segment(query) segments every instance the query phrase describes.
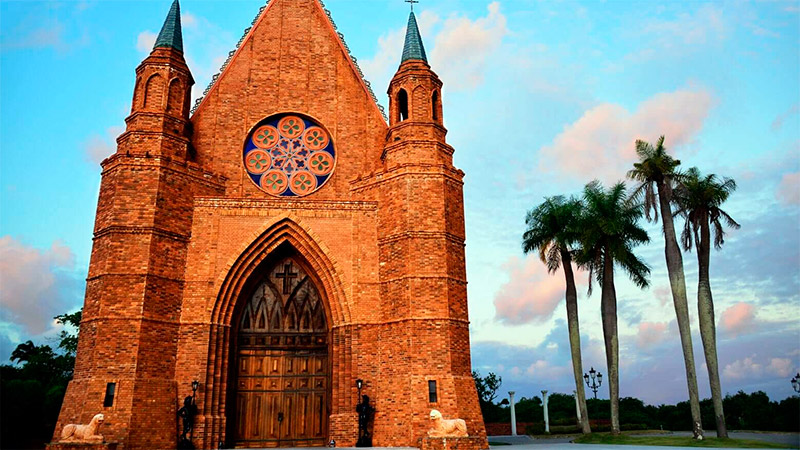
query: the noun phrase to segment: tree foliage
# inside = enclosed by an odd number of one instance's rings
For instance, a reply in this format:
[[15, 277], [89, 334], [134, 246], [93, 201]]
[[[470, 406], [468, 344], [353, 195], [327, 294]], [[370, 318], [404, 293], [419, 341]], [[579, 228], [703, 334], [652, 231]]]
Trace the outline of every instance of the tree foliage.
[[43, 448], [52, 436], [67, 385], [72, 376], [77, 346], [77, 326], [80, 321], [80, 311], [75, 313], [60, 315], [55, 318], [59, 323], [70, 326], [72, 329], [63, 330], [58, 337], [57, 351], [49, 345], [37, 345], [29, 340], [18, 345], [13, 351], [10, 358], [14, 365], [6, 364], [0, 366], [0, 441], [0, 448]]
[[472, 375], [475, 381], [478, 396], [481, 401], [490, 403], [495, 400], [498, 390], [502, 384], [502, 377], [498, 376], [494, 372], [489, 372], [487, 376], [482, 377], [478, 371], [473, 371]]
[[[727, 395], [724, 399], [726, 418], [732, 429], [739, 430], [779, 431], [794, 432], [800, 431], [800, 396], [791, 396], [779, 401], [771, 401], [765, 392], [759, 391], [748, 393], [741, 391], [733, 395]], [[648, 429], [661, 429], [673, 431], [691, 431], [691, 423], [685, 419], [690, 416], [690, 406], [688, 400], [672, 405], [648, 405], [638, 398], [624, 397], [620, 400], [620, 421], [623, 430]], [[551, 430], [577, 433], [574, 396], [560, 393], [551, 393], [549, 397], [548, 408]], [[532, 425], [529, 430], [544, 431], [542, 402], [539, 396], [529, 398], [523, 397], [517, 402], [515, 411], [518, 422]], [[588, 398], [587, 404], [593, 431], [608, 431], [610, 422], [609, 400]], [[508, 405], [493, 405], [495, 409], [489, 417], [484, 412], [484, 420], [488, 423], [508, 423], [510, 419], [510, 409]], [[711, 399], [706, 399], [700, 402], [704, 427], [713, 428], [715, 424], [714, 411]]]

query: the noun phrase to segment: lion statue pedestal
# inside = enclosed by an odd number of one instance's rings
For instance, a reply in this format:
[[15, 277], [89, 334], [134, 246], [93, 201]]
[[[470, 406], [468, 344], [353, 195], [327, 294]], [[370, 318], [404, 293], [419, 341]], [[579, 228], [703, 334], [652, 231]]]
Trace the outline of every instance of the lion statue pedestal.
[[432, 423], [432, 428], [427, 432], [428, 436], [419, 439], [419, 444], [420, 450], [482, 450], [489, 447], [485, 439], [477, 436], [469, 437], [466, 422], [462, 419], [444, 419], [438, 410], [431, 410], [429, 417]]
[[59, 441], [47, 444], [46, 449], [49, 450], [116, 450], [118, 444], [114, 443], [105, 443], [102, 435], [99, 431], [105, 419], [103, 414], [96, 414], [88, 424], [67, 424], [62, 429]]

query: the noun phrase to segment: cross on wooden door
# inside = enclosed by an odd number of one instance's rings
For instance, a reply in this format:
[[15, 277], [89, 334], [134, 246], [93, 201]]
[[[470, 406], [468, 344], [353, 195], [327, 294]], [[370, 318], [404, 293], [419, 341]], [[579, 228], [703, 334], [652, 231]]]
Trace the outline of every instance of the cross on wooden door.
[[283, 294], [291, 294], [291, 280], [298, 277], [298, 273], [294, 272], [291, 272], [292, 266], [292, 262], [287, 262], [289, 263], [284, 264], [284, 269], [283, 273], [276, 273], [275, 276], [283, 279]]

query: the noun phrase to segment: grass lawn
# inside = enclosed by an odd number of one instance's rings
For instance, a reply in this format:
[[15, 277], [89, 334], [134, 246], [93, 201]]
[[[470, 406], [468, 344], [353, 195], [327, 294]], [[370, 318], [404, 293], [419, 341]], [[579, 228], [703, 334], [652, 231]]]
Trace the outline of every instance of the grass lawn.
[[636, 436], [624, 435], [614, 436], [609, 433], [593, 433], [589, 435], [579, 437], [573, 442], [581, 444], [633, 445], [664, 446], [701, 447], [718, 448], [722, 447], [733, 448], [794, 448], [791, 446], [755, 440], [707, 437], [701, 441], [695, 440], [688, 436], [661, 435], [643, 436]]

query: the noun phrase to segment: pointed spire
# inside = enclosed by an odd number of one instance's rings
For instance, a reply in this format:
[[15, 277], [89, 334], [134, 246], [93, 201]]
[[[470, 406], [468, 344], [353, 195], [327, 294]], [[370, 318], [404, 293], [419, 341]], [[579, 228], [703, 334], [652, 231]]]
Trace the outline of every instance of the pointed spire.
[[410, 14], [407, 27], [405, 40], [402, 57], [401, 64], [406, 61], [411, 60], [421, 60], [427, 63], [427, 59], [421, 36], [419, 31], [413, 10]]
[[160, 32], [155, 42], [154, 49], [159, 48], [172, 48], [182, 53], [183, 51], [182, 36], [180, 14], [180, 8], [178, 0], [174, 0], [167, 16]]

